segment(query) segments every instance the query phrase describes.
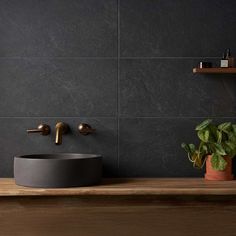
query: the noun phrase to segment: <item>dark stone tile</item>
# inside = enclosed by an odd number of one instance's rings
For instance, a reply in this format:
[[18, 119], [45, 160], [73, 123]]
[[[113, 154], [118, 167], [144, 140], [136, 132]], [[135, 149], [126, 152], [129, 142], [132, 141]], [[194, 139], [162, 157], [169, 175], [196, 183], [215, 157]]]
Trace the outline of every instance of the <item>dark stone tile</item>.
[[[13, 158], [15, 155], [48, 153], [61, 153], [65, 152], [74, 153], [89, 153], [102, 154], [104, 158], [104, 176], [117, 176], [117, 122], [115, 118], [59, 118], [48, 119], [46, 118], [1, 118], [0, 128], [1, 130], [0, 141], [1, 145], [0, 154], [0, 177], [9, 177], [13, 176]], [[66, 122], [70, 127], [70, 133], [63, 135], [62, 145], [59, 146], [54, 144], [55, 138], [55, 126], [58, 121]], [[51, 126], [52, 131], [49, 136], [44, 136], [37, 134], [26, 134], [27, 129], [36, 127], [41, 123], [46, 123]], [[92, 127], [96, 129], [96, 133], [86, 136], [79, 134], [76, 127], [82, 122], [89, 123]]]
[[235, 26], [236, 22], [235, 12], [236, 6], [236, 1], [215, 0], [183, 0], [179, 1], [167, 0], [143, 1], [144, 0], [121, 0], [120, 8], [121, 36], [121, 56], [142, 56], [146, 57], [150, 56], [165, 57], [182, 57], [180, 56], [199, 57], [206, 56], [210, 57], [221, 56], [221, 52], [227, 47], [231, 47], [236, 55], [236, 48], [235, 44], [236, 38]]
[[[120, 154], [119, 161], [119, 175], [129, 177], [194, 177], [203, 176], [205, 170], [199, 170], [192, 167], [192, 163], [188, 160], [187, 155], [181, 147], [181, 142], [192, 143], [198, 143], [197, 137], [194, 130], [196, 125], [200, 123], [203, 119], [164, 118], [130, 118], [126, 119], [124, 118], [120, 120], [120, 145], [119, 150]], [[235, 122], [235, 119], [221, 119], [221, 122], [230, 121]]]
[[223, 117], [236, 115], [236, 83], [235, 76], [227, 74], [223, 75], [197, 75], [192, 73], [192, 68], [198, 64], [198, 60], [182, 59], [122, 59], [120, 64], [120, 114], [124, 116], [159, 116], [163, 117], [170, 116], [221, 116]]
[[117, 60], [107, 59], [102, 60], [72, 59], [0, 59], [0, 74], [1, 80], [0, 87], [1, 91], [0, 96], [0, 116], [112, 116], [116, 115], [117, 99]]
[[53, 56], [57, 56], [62, 57], [67, 56], [117, 56], [117, 0], [111, 0], [56, 0], [43, 1], [31, 0], [24, 0], [20, 1], [14, 0], [2, 0], [0, 4], [0, 56]]

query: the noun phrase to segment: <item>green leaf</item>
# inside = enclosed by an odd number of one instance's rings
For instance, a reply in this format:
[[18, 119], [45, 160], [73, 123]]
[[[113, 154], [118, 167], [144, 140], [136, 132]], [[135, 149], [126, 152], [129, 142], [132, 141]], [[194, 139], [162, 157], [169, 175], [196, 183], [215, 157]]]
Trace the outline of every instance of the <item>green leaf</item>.
[[211, 119], [208, 119], [204, 121], [198, 125], [198, 126], [194, 129], [198, 131], [201, 130], [205, 129], [212, 121]]
[[227, 133], [228, 133], [230, 128], [231, 128], [231, 122], [227, 122], [223, 123], [219, 125], [218, 124], [218, 129]]
[[216, 153], [220, 155], [227, 155], [223, 147], [221, 147], [223, 146], [217, 143], [214, 143], [213, 145]]
[[222, 143], [222, 145], [224, 149], [227, 154], [227, 155], [231, 155], [232, 150], [226, 143]]
[[228, 156], [233, 157], [235, 156], [236, 152], [236, 143], [231, 141], [227, 141], [225, 142], [224, 143], [224, 148]]
[[208, 153], [208, 149], [207, 145], [203, 145], [202, 148], [203, 151], [206, 155]]
[[220, 143], [221, 143], [222, 139], [222, 132], [218, 130], [217, 129], [216, 135], [217, 133], [217, 142]]
[[212, 168], [215, 170], [221, 171], [225, 170], [226, 166], [227, 166], [227, 162], [225, 160], [222, 156], [215, 153], [212, 154], [211, 162]]
[[232, 150], [236, 148], [236, 144], [232, 142], [228, 141], [225, 142]]
[[181, 146], [185, 151], [191, 155], [195, 152], [195, 145], [194, 144], [190, 144], [182, 143]]
[[228, 135], [228, 140], [232, 141], [232, 142], [236, 143], [236, 136], [233, 132], [229, 132]]
[[236, 134], [236, 124], [233, 124], [232, 127], [233, 133]]
[[208, 143], [209, 137], [209, 133], [210, 135], [209, 130], [199, 130], [197, 133], [198, 136], [200, 140], [206, 143], [207, 141]]
[[191, 153], [195, 152], [195, 145], [193, 144], [189, 144], [189, 147], [191, 151]]
[[217, 132], [218, 130], [216, 126], [211, 124], [206, 128], [209, 130], [210, 134], [209, 141], [212, 142], [217, 142]]

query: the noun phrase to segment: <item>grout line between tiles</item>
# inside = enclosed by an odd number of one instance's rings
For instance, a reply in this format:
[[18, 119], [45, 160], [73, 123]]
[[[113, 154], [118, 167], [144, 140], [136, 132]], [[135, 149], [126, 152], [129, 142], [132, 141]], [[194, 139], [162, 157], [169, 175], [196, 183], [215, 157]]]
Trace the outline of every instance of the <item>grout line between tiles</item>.
[[112, 59], [117, 59], [117, 57], [34, 57], [28, 56], [30, 57], [0, 57], [0, 61], [2, 58], [3, 60], [6, 59], [62, 59], [60, 60], [67, 59], [82, 59], [80, 60], [84, 59], [86, 60], [87, 59], [109, 59], [107, 60]]
[[120, 113], [120, 0], [117, 0], [117, 59], [118, 57], [117, 64], [117, 116], [118, 114], [117, 119], [117, 161], [118, 177], [120, 174], [120, 123], [119, 119]]
[[[88, 60], [100, 60], [116, 60], [117, 58], [122, 60], [129, 59], [148, 59], [146, 60], [155, 59], [193, 59], [201, 59], [205, 58], [210, 59], [220, 59], [220, 57], [209, 57], [205, 56], [199, 57], [121, 57], [120, 55], [117, 57], [30, 57], [32, 56], [26, 57], [0, 57], [0, 60], [13, 59], [13, 60], [15, 59], [19, 60], [20, 59], [52, 59], [65, 60], [69, 59]], [[120, 53], [120, 43], [119, 43], [117, 51]], [[118, 35], [117, 37], [119, 38], [120, 36]], [[120, 29], [116, 30], [119, 31]], [[119, 41], [121, 40], [119, 39], [118, 39]]]
[[117, 118], [117, 116], [85, 116], [87, 117], [83, 116], [0, 116], [0, 119], [12, 119], [10, 118], [15, 119], [13, 118], [20, 119], [37, 119], [41, 118], [50, 119], [68, 119], [72, 118], [87, 119], [92, 119], [101, 118], [105, 119], [108, 118], [106, 119], [113, 118]]
[[117, 116], [76, 116], [66, 116], [68, 117], [60, 116], [0, 116], [0, 119], [74, 119], [72, 118], [81, 119], [94, 119], [98, 118], [107, 119], [111, 119], [113, 118], [118, 120], [121, 119], [199, 119], [210, 118], [214, 119], [225, 118], [233, 119], [236, 118], [236, 114], [235, 116], [121, 116], [117, 115]]
[[120, 57], [120, 59], [201, 59], [205, 58], [210, 59], [220, 59], [220, 57], [211, 57], [203, 56], [201, 57]]
[[95, 119], [99, 118], [106, 119], [118, 119], [116, 120], [123, 119], [201, 119], [210, 118], [214, 119], [225, 118], [234, 119], [236, 118], [236, 114], [235, 116], [121, 116], [118, 115], [114, 116], [65, 116], [67, 117], [63, 116], [0, 116], [0, 119], [74, 119], [72, 118], [79, 119]]
[[208, 118], [217, 119], [224, 118], [235, 119], [236, 117], [236, 116], [121, 116], [118, 118], [123, 119], [204, 119]]

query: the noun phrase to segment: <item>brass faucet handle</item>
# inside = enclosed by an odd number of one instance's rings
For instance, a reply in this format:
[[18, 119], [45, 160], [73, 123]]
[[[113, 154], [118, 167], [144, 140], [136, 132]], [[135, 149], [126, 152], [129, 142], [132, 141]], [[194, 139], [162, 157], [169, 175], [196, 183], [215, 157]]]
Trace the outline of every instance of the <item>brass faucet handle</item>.
[[85, 135], [87, 135], [95, 132], [96, 130], [97, 129], [93, 129], [90, 125], [85, 123], [81, 123], [80, 125], [79, 123], [78, 129], [80, 133], [80, 134]]
[[49, 135], [51, 130], [50, 131], [50, 126], [46, 124], [41, 124], [35, 129], [28, 129], [27, 132], [30, 133], [40, 133], [42, 135]]

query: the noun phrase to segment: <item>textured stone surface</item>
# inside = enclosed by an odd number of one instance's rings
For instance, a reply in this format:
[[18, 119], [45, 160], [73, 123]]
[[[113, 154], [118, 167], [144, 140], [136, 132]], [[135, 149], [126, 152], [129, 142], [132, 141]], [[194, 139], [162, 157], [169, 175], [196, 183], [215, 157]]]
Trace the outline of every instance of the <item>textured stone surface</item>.
[[[230, 47], [233, 55], [236, 55], [236, 33], [235, 29], [236, 17], [235, 13], [236, 1], [230, 0], [183, 0], [179, 1], [169, 0], [98, 0], [50, 0], [46, 1], [26, 0], [1, 0], [0, 5], [0, 167], [0, 177], [13, 176], [13, 156], [23, 154], [67, 152], [88, 153], [96, 153], [104, 155], [104, 176], [154, 176], [182, 176], [201, 176], [204, 171], [194, 170], [180, 146], [182, 141], [189, 142], [197, 141], [194, 130], [196, 124], [209, 117], [219, 120], [234, 120], [236, 113], [236, 80], [234, 75], [197, 75], [192, 73], [192, 69], [201, 61], [213, 61], [215, 66], [219, 65], [219, 60], [225, 48]], [[70, 124], [71, 132], [63, 137], [62, 146], [54, 145], [55, 125], [58, 120]], [[28, 135], [25, 130], [36, 127], [41, 122], [51, 124], [52, 134], [45, 137], [35, 134]], [[77, 125], [82, 122], [90, 123], [97, 131], [95, 135], [83, 136], [78, 134]]]
[[133, 0], [121, 0], [120, 12], [121, 16], [121, 56], [141, 56], [148, 57], [152, 56], [163, 57], [191, 57], [195, 56], [200, 57], [214, 57], [221, 56], [222, 50], [226, 47], [230, 47], [236, 52], [235, 42], [236, 38], [234, 27], [236, 21], [235, 14], [236, 2], [232, 0], [224, 1], [226, 0], [183, 0], [179, 1], [169, 0], [157, 0], [153, 1]]
[[16, 0], [4, 0], [0, 2], [0, 56], [20, 56], [61, 57], [81, 56], [85, 57], [98, 56], [116, 56], [117, 52], [117, 0], [68, 0], [51, 0], [47, 1], [27, 0], [18, 1]]
[[195, 116], [193, 117], [206, 116], [236, 116], [236, 86], [235, 75], [193, 75], [192, 71], [192, 67], [198, 65], [198, 60], [188, 59], [184, 58], [182, 59], [122, 59], [120, 69], [120, 111], [122, 116], [153, 116], [164, 117], [169, 116], [174, 117]]
[[26, 58], [22, 59], [0, 59], [1, 75], [2, 79], [0, 85], [1, 90], [0, 99], [0, 116], [116, 116], [117, 92], [117, 64], [116, 60], [108, 59], [103, 60], [93, 59], [47, 59]]

